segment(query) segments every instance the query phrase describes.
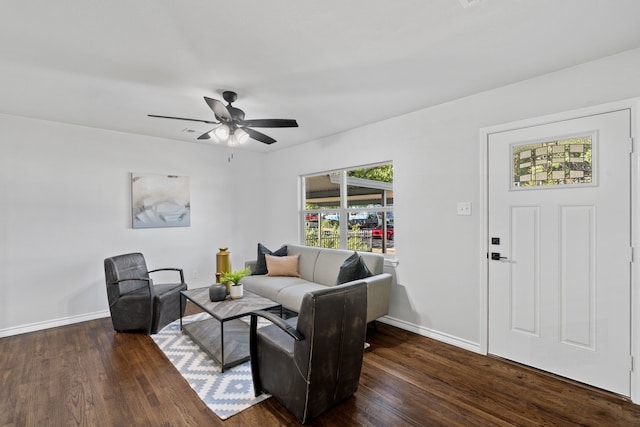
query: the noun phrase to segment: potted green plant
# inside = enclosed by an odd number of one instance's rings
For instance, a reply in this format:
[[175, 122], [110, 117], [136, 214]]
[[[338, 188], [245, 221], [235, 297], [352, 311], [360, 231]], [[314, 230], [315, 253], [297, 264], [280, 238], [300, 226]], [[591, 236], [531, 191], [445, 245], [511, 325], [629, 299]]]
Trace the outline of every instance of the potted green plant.
[[242, 298], [243, 294], [243, 288], [240, 280], [251, 273], [250, 267], [240, 270], [236, 270], [229, 272], [223, 273], [220, 279], [221, 283], [225, 283], [230, 284], [229, 292], [232, 299]]

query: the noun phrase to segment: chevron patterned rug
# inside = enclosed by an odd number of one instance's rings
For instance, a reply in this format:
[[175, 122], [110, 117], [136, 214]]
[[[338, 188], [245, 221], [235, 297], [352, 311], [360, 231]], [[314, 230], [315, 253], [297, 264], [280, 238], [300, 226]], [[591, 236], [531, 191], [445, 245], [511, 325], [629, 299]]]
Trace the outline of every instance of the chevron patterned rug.
[[[151, 336], [155, 342], [205, 404], [219, 417], [224, 420], [255, 404], [267, 399], [271, 395], [265, 394], [255, 398], [252, 380], [250, 362], [246, 362], [221, 373], [220, 366], [216, 363], [187, 336], [180, 331], [180, 321], [178, 320], [167, 326], [156, 334]], [[183, 318], [183, 324], [211, 317], [205, 313], [201, 313]]]

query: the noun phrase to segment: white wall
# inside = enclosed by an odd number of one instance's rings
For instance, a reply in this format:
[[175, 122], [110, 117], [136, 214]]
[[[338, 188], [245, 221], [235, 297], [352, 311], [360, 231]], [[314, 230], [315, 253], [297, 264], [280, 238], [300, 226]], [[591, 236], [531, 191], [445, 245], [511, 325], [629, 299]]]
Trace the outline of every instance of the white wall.
[[[481, 334], [481, 269], [485, 255], [481, 239], [482, 226], [477, 210], [480, 200], [480, 153], [479, 130], [483, 127], [639, 96], [640, 50], [632, 50], [622, 54], [441, 105], [271, 154], [268, 159], [268, 176], [270, 180], [270, 241], [274, 244], [299, 241], [297, 219], [299, 206], [298, 175], [345, 167], [390, 160], [394, 162], [395, 242], [398, 265], [395, 271], [397, 283], [393, 286], [390, 313], [392, 323], [472, 349], [479, 350]], [[472, 216], [457, 216], [456, 207], [459, 201], [472, 202]]]
[[[186, 143], [24, 118], [0, 115], [0, 336], [8, 335], [108, 315], [103, 266], [103, 258], [116, 254], [135, 251], [144, 252], [149, 268], [183, 267], [189, 287], [204, 286], [213, 282], [215, 274], [215, 254], [220, 246], [234, 247], [235, 240], [240, 247], [248, 237], [259, 233], [257, 227], [242, 222], [244, 215], [232, 207], [237, 202], [246, 211], [248, 206], [241, 201], [263, 198], [264, 188], [261, 180], [251, 181], [244, 171], [251, 170], [262, 174], [265, 155], [238, 151], [230, 164], [227, 160], [227, 149], [198, 143]], [[191, 227], [155, 229], [131, 229], [130, 176], [130, 172], [189, 175], [192, 210]], [[232, 261], [239, 264], [244, 256], [233, 253]]]

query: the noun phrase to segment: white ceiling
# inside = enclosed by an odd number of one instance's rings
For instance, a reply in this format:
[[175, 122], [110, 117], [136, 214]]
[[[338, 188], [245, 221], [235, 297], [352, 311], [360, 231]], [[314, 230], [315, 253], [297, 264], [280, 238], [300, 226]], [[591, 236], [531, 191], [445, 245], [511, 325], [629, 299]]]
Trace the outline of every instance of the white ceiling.
[[[321, 1], [287, 0], [109, 0], [1, 0], [0, 5], [0, 113], [195, 142], [198, 135], [213, 127], [202, 123], [148, 118], [147, 113], [210, 120], [214, 117], [202, 96], [222, 99], [222, 90], [234, 90], [240, 95], [234, 106], [244, 110], [247, 118], [297, 118], [299, 129], [258, 129], [279, 141], [270, 146], [251, 140], [242, 147], [253, 151], [270, 151], [301, 143], [627, 50], [640, 46], [640, 0], [484, 0], [465, 9], [460, 0], [327, 0]], [[195, 129], [198, 133], [184, 133], [185, 128]]]

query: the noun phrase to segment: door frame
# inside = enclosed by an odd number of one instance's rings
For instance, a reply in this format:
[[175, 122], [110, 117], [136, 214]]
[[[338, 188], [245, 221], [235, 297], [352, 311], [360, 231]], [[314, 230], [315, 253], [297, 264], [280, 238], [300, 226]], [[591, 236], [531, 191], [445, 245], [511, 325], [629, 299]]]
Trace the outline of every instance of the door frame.
[[631, 115], [631, 137], [633, 141], [633, 151], [630, 158], [631, 174], [631, 232], [630, 241], [634, 251], [631, 267], [631, 290], [630, 303], [631, 333], [630, 340], [631, 356], [634, 361], [630, 379], [630, 396], [633, 403], [640, 404], [640, 288], [640, 243], [640, 222], [637, 217], [639, 213], [638, 204], [640, 197], [640, 163], [638, 130], [640, 126], [640, 97], [620, 101], [517, 121], [481, 128], [479, 132], [480, 152], [480, 193], [479, 212], [481, 228], [480, 255], [480, 269], [481, 273], [480, 288], [479, 350], [483, 354], [488, 354], [489, 317], [489, 264], [488, 255], [490, 247], [489, 242], [488, 162], [489, 138], [492, 134], [524, 128], [622, 110], [629, 110]]

